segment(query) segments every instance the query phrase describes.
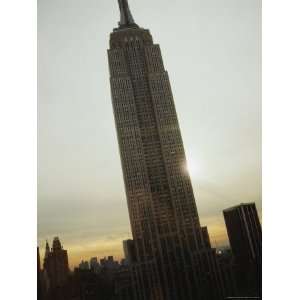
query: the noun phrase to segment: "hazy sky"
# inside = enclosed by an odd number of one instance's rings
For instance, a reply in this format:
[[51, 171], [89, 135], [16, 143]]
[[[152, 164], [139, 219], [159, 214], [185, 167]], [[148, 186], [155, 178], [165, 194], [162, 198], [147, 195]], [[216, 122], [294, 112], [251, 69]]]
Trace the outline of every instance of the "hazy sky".
[[[118, 0], [38, 0], [38, 242], [43, 250], [46, 238], [50, 243], [57, 234], [68, 251], [71, 266], [92, 256], [114, 255], [119, 259], [122, 255], [122, 240], [131, 236], [129, 221], [110, 94], [107, 54], [110, 33], [119, 20]], [[261, 212], [261, 5], [260, 0], [128, 0], [137, 25], [150, 29], [155, 42], [160, 44], [165, 66], [169, 73], [194, 189], [201, 224], [208, 226], [213, 244], [221, 245], [228, 242], [222, 214], [223, 209], [242, 202], [254, 201]]]

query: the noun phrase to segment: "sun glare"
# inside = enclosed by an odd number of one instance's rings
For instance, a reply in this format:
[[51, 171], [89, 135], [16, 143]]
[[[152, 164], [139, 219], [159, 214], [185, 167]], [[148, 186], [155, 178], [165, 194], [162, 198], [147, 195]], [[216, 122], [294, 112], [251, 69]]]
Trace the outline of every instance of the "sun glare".
[[186, 168], [190, 176], [195, 179], [199, 176], [199, 163], [198, 165], [197, 161], [190, 157], [187, 157], [187, 166]]

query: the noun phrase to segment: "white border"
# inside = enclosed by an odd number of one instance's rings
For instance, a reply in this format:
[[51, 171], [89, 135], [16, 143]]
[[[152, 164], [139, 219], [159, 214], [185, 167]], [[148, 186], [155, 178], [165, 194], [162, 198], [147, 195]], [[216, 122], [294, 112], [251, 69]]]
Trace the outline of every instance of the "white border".
[[[298, 255], [299, 245], [299, 208], [300, 197], [299, 193], [300, 145], [299, 107], [300, 97], [299, 93], [300, 79], [299, 13], [300, 9], [298, 0], [263, 0], [263, 7], [263, 254], [263, 300], [299, 299], [299, 272], [300, 268]], [[0, 157], [1, 241], [0, 253], [1, 257], [1, 299], [36, 299], [36, 235], [36, 78], [36, 1], [12, 0], [1, 2], [0, 13], [0, 33], [1, 39], [0, 64], [1, 100], [0, 119], [1, 153]]]
[[37, 261], [36, 254], [36, 196], [37, 126], [36, 122], [37, 116], [36, 96], [37, 92], [36, 51], [37, 42], [36, 33], [36, 2], [20, 0], [0, 1], [0, 35], [1, 39], [0, 52], [0, 99], [1, 103], [0, 116], [0, 135], [1, 139], [0, 152], [0, 188], [1, 214], [0, 218], [1, 242], [0, 250], [1, 264], [0, 272], [1, 292], [1, 299], [36, 299], [36, 265]]
[[299, 18], [299, 1], [263, 0], [263, 7], [263, 296], [263, 300], [299, 299], [299, 272], [300, 268], [298, 252], [300, 248], [299, 237], [299, 221], [300, 195], [299, 191], [300, 181], [299, 171], [300, 167], [300, 116], [299, 109], [300, 97], [299, 93], [300, 85], [300, 78], [299, 74], [300, 66], [299, 59], [300, 55], [299, 32], [300, 25]]

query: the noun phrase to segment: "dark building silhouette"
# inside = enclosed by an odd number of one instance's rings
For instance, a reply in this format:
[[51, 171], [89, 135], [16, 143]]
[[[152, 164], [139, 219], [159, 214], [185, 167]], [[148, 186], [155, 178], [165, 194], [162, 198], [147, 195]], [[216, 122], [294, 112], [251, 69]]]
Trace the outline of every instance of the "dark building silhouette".
[[114, 29], [110, 36], [110, 48], [108, 52], [112, 99], [128, 205], [136, 259], [136, 263], [131, 266], [134, 288], [136, 292], [135, 299], [176, 300], [187, 300], [191, 299], [211, 300], [223, 298], [222, 282], [216, 260], [215, 252], [204, 238], [200, 224], [190, 178], [186, 166], [186, 159], [168, 74], [165, 70], [159, 45], [154, 43], [149, 30], [139, 27], [135, 22], [129, 9], [127, 0], [119, 0], [121, 18], [118, 28]]
[[[98, 272], [95, 272], [91, 269], [83, 269], [75, 268], [73, 273], [71, 277], [70, 291], [69, 293], [71, 296], [70, 300], [134, 300], [134, 293], [132, 288], [131, 279], [131, 274], [128, 267], [124, 266], [118, 265], [118, 267], [113, 269], [103, 268]], [[105, 261], [109, 261], [106, 258]]]
[[135, 250], [134, 244], [133, 240], [129, 240], [131, 239], [123, 241], [123, 247], [126, 263], [131, 264], [136, 262], [137, 260]]
[[255, 203], [249, 203], [245, 204], [241, 204], [227, 209], [223, 211], [225, 221], [228, 235], [234, 258], [236, 266], [238, 288], [241, 294], [247, 296], [261, 296], [261, 283], [262, 251], [262, 233], [261, 226], [256, 208]]
[[258, 300], [262, 298], [254, 296], [249, 296], [247, 297], [226, 297], [225, 300]]
[[69, 274], [69, 270], [67, 250], [64, 250], [62, 246], [58, 237], [55, 237], [53, 241], [51, 252], [48, 242], [46, 242], [46, 248], [44, 262], [44, 269], [49, 279], [50, 284], [50, 288], [53, 289], [64, 286], [68, 279]]
[[232, 253], [231, 249], [223, 249], [218, 251], [217, 252], [217, 260], [222, 276], [224, 284], [225, 292], [226, 297], [236, 297], [237, 295], [237, 289], [236, 278], [234, 270], [234, 262]]
[[40, 259], [39, 247], [37, 247], [37, 300], [43, 300], [43, 296], [42, 277], [42, 272], [41, 268]]
[[90, 268], [93, 272], [97, 272], [96, 273], [100, 271], [100, 265], [98, 261], [97, 257], [92, 257], [90, 260]]
[[209, 236], [208, 229], [205, 225], [205, 227], [201, 227], [202, 234], [204, 243], [205, 246], [209, 248], [211, 247], [210, 237]]
[[114, 291], [115, 295], [114, 300], [131, 300], [135, 299], [135, 295], [132, 284], [132, 275], [130, 271], [130, 268], [127, 266], [121, 265], [116, 273], [116, 275], [114, 285]]
[[114, 257], [112, 256], [108, 256], [107, 258], [105, 257], [101, 259], [100, 260], [100, 264], [102, 268], [109, 270], [116, 270], [119, 266], [119, 262], [114, 260]]
[[75, 299], [82, 300], [89, 300], [112, 299], [111, 297], [113, 293], [113, 287], [112, 283], [108, 283], [110, 284], [105, 286], [101, 280], [101, 277], [91, 270], [89, 269], [78, 269], [78, 268], [74, 270], [73, 279], [73, 284], [75, 292], [74, 295], [76, 296]]
[[79, 265], [79, 269], [82, 270], [89, 270], [90, 269], [89, 262], [88, 261], [84, 261], [82, 260]]

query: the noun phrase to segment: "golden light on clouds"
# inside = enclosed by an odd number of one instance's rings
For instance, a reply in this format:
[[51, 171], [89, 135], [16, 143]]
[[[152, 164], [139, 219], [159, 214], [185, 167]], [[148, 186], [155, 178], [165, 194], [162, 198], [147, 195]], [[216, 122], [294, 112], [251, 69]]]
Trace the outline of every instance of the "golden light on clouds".
[[[71, 269], [78, 266], [82, 260], [89, 261], [93, 257], [97, 257], [98, 259], [112, 255], [114, 259], [119, 261], [124, 258], [123, 247], [123, 240], [131, 238], [127, 235], [116, 235], [110, 237], [95, 239], [88, 241], [84, 241], [81, 243], [77, 241], [73, 243], [72, 242], [66, 243], [64, 242], [64, 238], [62, 235], [61, 239], [64, 249], [68, 250], [69, 265]], [[218, 247], [223, 246], [228, 244], [228, 241], [225, 226], [220, 222], [219, 222], [214, 218], [204, 218], [200, 220], [202, 226], [208, 226], [208, 230], [210, 235], [211, 243], [213, 247]], [[42, 245], [41, 250], [42, 258], [44, 253], [44, 245]], [[49, 239], [50, 245], [53, 242]]]
[[[98, 259], [112, 255], [114, 259], [120, 261], [124, 257], [123, 250], [123, 240], [128, 239], [128, 236], [120, 236], [116, 237], [92, 240], [87, 242], [85, 240], [82, 244], [77, 241], [74, 244], [70, 243], [64, 243], [63, 236], [61, 239], [64, 249], [68, 250], [69, 265], [71, 269], [78, 266], [82, 260], [89, 261], [93, 257], [97, 257]], [[44, 249], [42, 247], [42, 258], [44, 254]]]

